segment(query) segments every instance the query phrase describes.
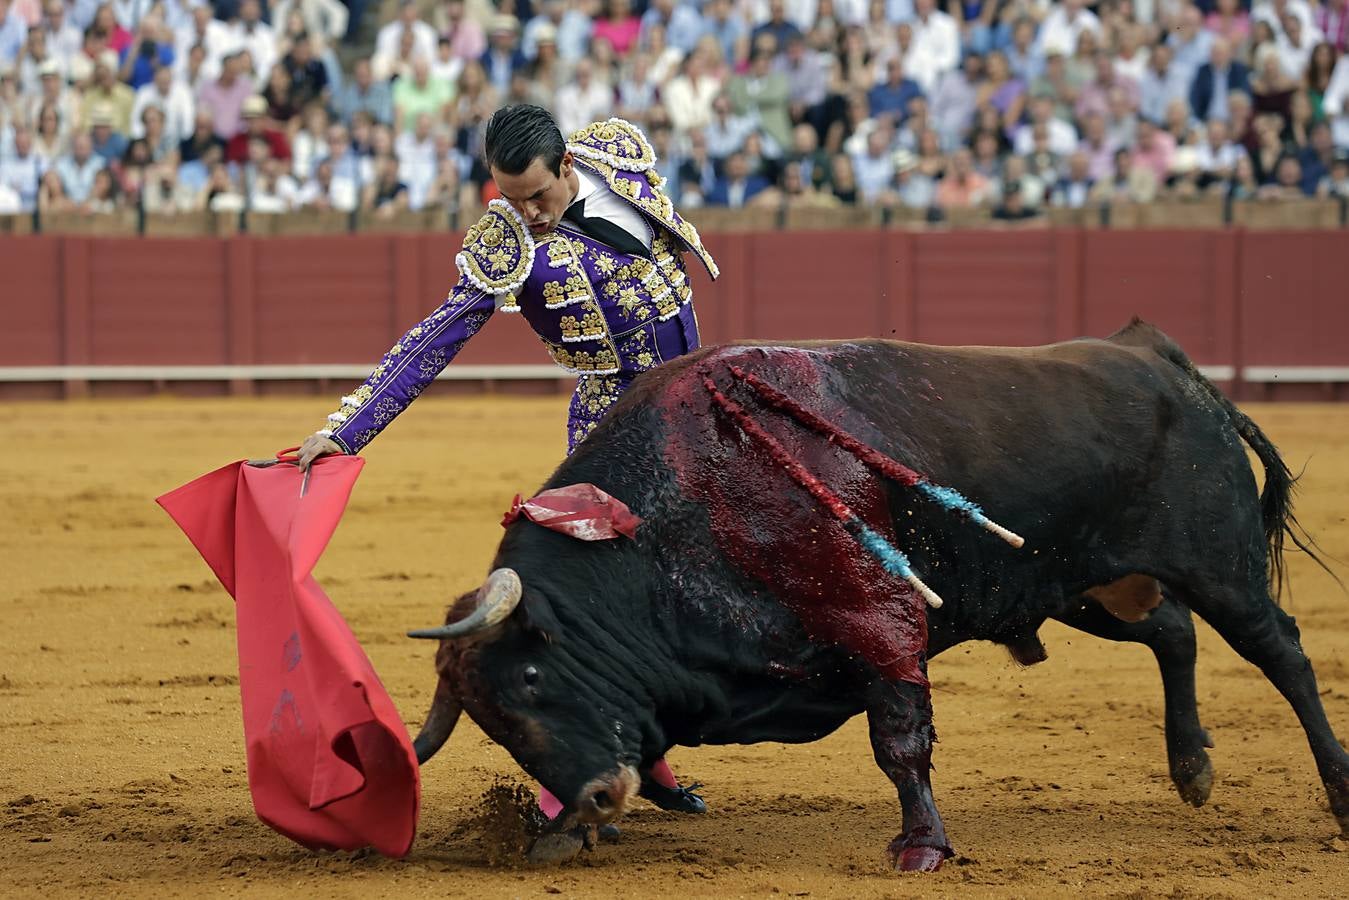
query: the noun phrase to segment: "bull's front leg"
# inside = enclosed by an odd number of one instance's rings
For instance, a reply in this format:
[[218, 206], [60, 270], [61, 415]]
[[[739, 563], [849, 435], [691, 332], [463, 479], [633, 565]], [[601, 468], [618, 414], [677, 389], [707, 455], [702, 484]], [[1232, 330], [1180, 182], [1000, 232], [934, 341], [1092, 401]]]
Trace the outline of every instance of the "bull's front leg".
[[902, 871], [936, 871], [947, 857], [953, 855], [939, 814], [934, 804], [930, 782], [931, 750], [935, 737], [929, 691], [922, 686], [900, 681], [890, 682], [878, 679], [869, 689], [867, 708], [872, 746], [877, 763], [896, 786], [902, 810], [903, 831], [888, 845], [888, 855], [895, 868]]

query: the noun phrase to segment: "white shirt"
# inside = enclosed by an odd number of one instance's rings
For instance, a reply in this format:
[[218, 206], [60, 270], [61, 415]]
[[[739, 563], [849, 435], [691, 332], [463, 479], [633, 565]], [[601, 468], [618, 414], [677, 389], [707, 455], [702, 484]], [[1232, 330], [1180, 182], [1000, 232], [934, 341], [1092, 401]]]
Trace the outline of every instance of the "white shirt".
[[575, 81], [564, 85], [557, 90], [554, 106], [555, 121], [563, 135], [569, 134], [593, 122], [604, 119], [611, 115], [614, 107], [614, 93], [611, 87], [597, 79], [592, 79], [588, 87], [584, 88]]
[[654, 235], [643, 216], [629, 203], [618, 196], [605, 183], [577, 166], [574, 170], [578, 177], [579, 186], [577, 195], [573, 202], [582, 204], [581, 213], [586, 216], [602, 218], [620, 227], [637, 239], [650, 251]]
[[212, 19], [207, 22], [204, 33], [198, 35], [194, 23], [190, 22], [185, 27], [178, 31], [176, 36], [174, 68], [176, 80], [186, 81], [190, 52], [195, 43], [201, 43], [206, 55], [201, 71], [205, 78], [212, 81], [219, 76], [223, 55], [233, 48], [233, 39], [229, 26], [218, 20]]
[[271, 22], [281, 24], [285, 23], [292, 9], [299, 7], [307, 31], [324, 46], [338, 43], [346, 33], [349, 17], [349, 10], [337, 0], [282, 0], [271, 7]]
[[960, 61], [960, 31], [952, 16], [939, 10], [933, 10], [925, 22], [920, 18], [914, 18], [911, 23], [913, 35], [911, 52], [920, 58], [927, 60], [934, 72], [940, 74], [954, 69]]
[[1041, 26], [1038, 38], [1038, 43], [1041, 55], [1053, 48], [1068, 57], [1075, 55], [1080, 34], [1088, 30], [1099, 36], [1101, 32], [1101, 23], [1097, 16], [1089, 10], [1082, 9], [1070, 20], [1064, 7], [1055, 7], [1044, 20]]
[[[644, 217], [630, 204], [616, 195], [604, 182], [578, 166], [573, 169], [578, 179], [578, 192], [572, 203], [581, 203], [581, 213], [587, 217], [600, 218], [620, 227], [637, 239], [650, 251], [654, 236]], [[523, 285], [515, 290], [514, 295], [518, 296], [523, 289]], [[573, 222], [570, 227], [576, 228]]]
[[1296, 81], [1301, 81], [1305, 75], [1312, 51], [1315, 45], [1303, 38], [1300, 46], [1293, 46], [1286, 36], [1282, 36], [1276, 42], [1277, 51], [1282, 67], [1287, 75]]
[[[1284, 6], [1284, 11], [1291, 13], [1301, 21], [1303, 41], [1314, 46], [1323, 39], [1314, 22], [1311, 6], [1304, 0], [1289, 0]], [[1277, 40], [1285, 36], [1279, 12], [1271, 0], [1255, 3], [1250, 16], [1251, 23], [1264, 22], [1270, 25]]]
[[[1071, 124], [1054, 116], [1047, 123], [1048, 148], [1052, 152], [1065, 158], [1075, 151], [1079, 142], [1077, 131]], [[1022, 124], [1017, 130], [1013, 139], [1013, 152], [1019, 156], [1027, 156], [1034, 152], [1034, 127], [1030, 124]]]
[[1195, 157], [1198, 169], [1202, 172], [1214, 172], [1220, 170], [1229, 170], [1235, 167], [1238, 160], [1247, 154], [1244, 147], [1230, 142], [1225, 143], [1216, 149], [1207, 141], [1203, 141], [1196, 149]]
[[0, 183], [0, 214], [9, 215], [15, 215], [22, 212], [22, 205], [19, 195], [12, 189], [6, 185]]
[[[803, 33], [813, 28], [817, 17], [818, 0], [784, 0], [784, 20], [796, 25]], [[751, 28], [767, 23], [770, 19], [769, 0], [751, 0], [748, 4], [749, 14], [748, 18]]]
[[[382, 27], [377, 35], [375, 49], [376, 54], [389, 59], [398, 59], [401, 39], [405, 26], [401, 20], [395, 20]], [[413, 58], [420, 56], [429, 62], [434, 58], [438, 40], [435, 30], [425, 22], [418, 20], [412, 23], [411, 27], [413, 34]]]
[[1330, 119], [1334, 144], [1340, 147], [1349, 146], [1349, 56], [1345, 56], [1337, 62], [1324, 96], [1323, 106], [1326, 116]]
[[399, 162], [399, 179], [407, 186], [409, 206], [412, 210], [420, 210], [423, 206], [437, 175], [438, 164], [435, 139], [429, 136], [420, 142], [413, 131], [405, 131], [395, 139], [394, 149]]
[[130, 135], [133, 139], [143, 137], [145, 132], [142, 115], [148, 106], [156, 106], [165, 112], [165, 130], [177, 143], [191, 136], [195, 126], [195, 99], [182, 81], [176, 81], [171, 85], [167, 97], [161, 95], [157, 86], [152, 82], [137, 90], [131, 114]]
[[260, 21], [256, 23], [250, 29], [240, 21], [232, 26], [227, 26], [231, 51], [240, 49], [249, 51], [257, 82], [263, 83], [277, 57], [275, 33], [271, 27]]

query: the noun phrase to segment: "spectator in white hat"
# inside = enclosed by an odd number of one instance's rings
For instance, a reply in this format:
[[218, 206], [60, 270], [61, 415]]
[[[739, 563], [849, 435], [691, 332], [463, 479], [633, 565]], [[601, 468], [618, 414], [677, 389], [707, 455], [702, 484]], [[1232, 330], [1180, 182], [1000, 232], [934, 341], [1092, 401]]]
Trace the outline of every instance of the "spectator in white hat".
[[92, 108], [88, 119], [93, 152], [108, 163], [115, 163], [121, 159], [126, 150], [128, 143], [125, 133], [119, 130], [115, 122], [112, 110], [99, 104]]
[[[541, 0], [538, 6], [540, 12], [525, 25], [521, 48], [526, 57], [532, 60], [537, 57], [539, 38], [546, 28], [551, 29], [551, 34], [560, 58], [570, 63], [585, 55], [592, 30], [592, 21], [585, 13], [565, 0]], [[446, 8], [457, 2], [462, 7], [462, 0], [450, 0]]]
[[225, 157], [226, 162], [241, 164], [249, 160], [251, 142], [260, 140], [267, 144], [269, 158], [287, 161], [291, 158], [290, 144], [285, 134], [272, 126], [271, 121], [267, 118], [268, 106], [266, 99], [258, 95], [247, 97], [241, 107], [242, 124], [240, 130], [226, 142]]

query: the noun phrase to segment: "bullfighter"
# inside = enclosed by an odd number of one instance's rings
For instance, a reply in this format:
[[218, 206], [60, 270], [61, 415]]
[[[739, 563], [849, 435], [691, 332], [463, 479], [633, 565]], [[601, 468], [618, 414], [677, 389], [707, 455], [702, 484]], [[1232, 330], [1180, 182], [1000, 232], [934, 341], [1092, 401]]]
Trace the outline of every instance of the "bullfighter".
[[[714, 280], [720, 272], [693, 225], [682, 218], [663, 191], [652, 146], [637, 127], [617, 117], [588, 125], [565, 140], [550, 113], [538, 106], [516, 105], [497, 110], [485, 132], [485, 156], [503, 199], [493, 199], [481, 219], [468, 230], [456, 262], [460, 276], [445, 302], [396, 342], [362, 385], [343, 398], [323, 428], [305, 440], [298, 455], [302, 470], [320, 454], [356, 454], [416, 399], [496, 311], [523, 314], [559, 367], [578, 377], [567, 423], [568, 452], [575, 450], [639, 373], [699, 348], [698, 328], [683, 253], [693, 253]], [[663, 759], [644, 774], [641, 795], [669, 811], [704, 812], [705, 804], [691, 789], [681, 787]], [[563, 806], [542, 788], [539, 803], [551, 818]]]

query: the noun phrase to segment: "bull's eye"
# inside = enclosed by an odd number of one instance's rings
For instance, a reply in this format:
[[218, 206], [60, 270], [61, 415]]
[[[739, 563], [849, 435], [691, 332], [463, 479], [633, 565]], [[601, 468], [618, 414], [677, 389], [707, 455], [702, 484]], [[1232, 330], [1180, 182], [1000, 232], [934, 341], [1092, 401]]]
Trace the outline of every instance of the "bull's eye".
[[534, 666], [530, 665], [525, 667], [523, 671], [523, 679], [526, 685], [531, 686], [537, 684], [539, 677], [539, 672]]

